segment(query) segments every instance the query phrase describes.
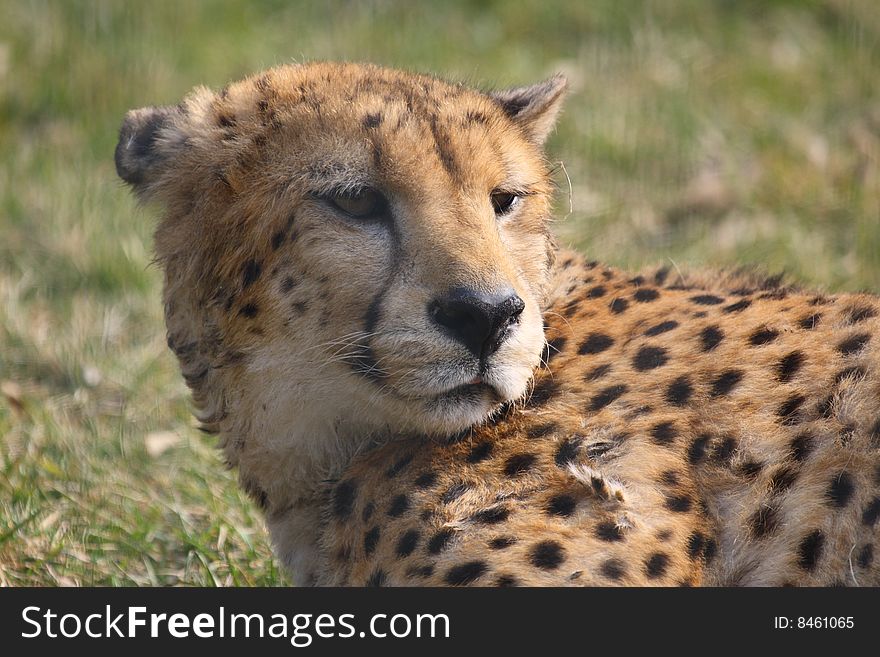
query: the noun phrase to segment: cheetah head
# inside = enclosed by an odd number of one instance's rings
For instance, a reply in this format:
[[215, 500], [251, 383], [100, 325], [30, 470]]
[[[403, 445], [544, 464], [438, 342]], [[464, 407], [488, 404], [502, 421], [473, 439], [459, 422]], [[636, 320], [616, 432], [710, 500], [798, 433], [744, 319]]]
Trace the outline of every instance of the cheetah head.
[[335, 428], [346, 422], [383, 430], [449, 435], [488, 418], [502, 404], [523, 397], [545, 346], [541, 312], [555, 252], [548, 229], [552, 187], [541, 147], [560, 106], [566, 82], [560, 77], [529, 87], [488, 94], [428, 77], [362, 65], [316, 63], [277, 68], [214, 92], [199, 87], [177, 106], [143, 108], [126, 115], [116, 153], [117, 172], [143, 200], [156, 201], [165, 211], [155, 239], [158, 258], [164, 269], [167, 333], [206, 424], [228, 433], [234, 408], [240, 425], [233, 433], [278, 432], [278, 426], [310, 414]]

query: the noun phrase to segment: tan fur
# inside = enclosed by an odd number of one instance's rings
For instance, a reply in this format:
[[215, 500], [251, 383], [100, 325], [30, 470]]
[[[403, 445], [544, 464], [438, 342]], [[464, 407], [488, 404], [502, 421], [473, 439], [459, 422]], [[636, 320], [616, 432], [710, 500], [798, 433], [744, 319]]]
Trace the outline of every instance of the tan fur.
[[[149, 108], [128, 113], [117, 150], [117, 168], [140, 196], [166, 208], [155, 242], [166, 276], [165, 297], [169, 344], [178, 356], [207, 430], [218, 432], [229, 464], [238, 467], [242, 484], [264, 508], [279, 557], [299, 583], [536, 585], [669, 584], [880, 584], [873, 552], [880, 511], [879, 301], [872, 296], [803, 293], [748, 274], [692, 274], [688, 280], [664, 270], [636, 277], [554, 250], [547, 228], [552, 187], [540, 147], [559, 109], [564, 83], [557, 78], [533, 87], [489, 94], [430, 78], [363, 65], [321, 63], [277, 68], [216, 93], [198, 88], [178, 108]], [[437, 296], [462, 285], [485, 292], [508, 285], [525, 301], [525, 310], [483, 374], [490, 391], [465, 399], [444, 396], [477, 373], [465, 350], [434, 325], [427, 309]], [[380, 190], [389, 201], [390, 221], [369, 223], [341, 216], [322, 197], [365, 187]], [[496, 190], [517, 192], [523, 199], [510, 216], [496, 217], [488, 198]]]

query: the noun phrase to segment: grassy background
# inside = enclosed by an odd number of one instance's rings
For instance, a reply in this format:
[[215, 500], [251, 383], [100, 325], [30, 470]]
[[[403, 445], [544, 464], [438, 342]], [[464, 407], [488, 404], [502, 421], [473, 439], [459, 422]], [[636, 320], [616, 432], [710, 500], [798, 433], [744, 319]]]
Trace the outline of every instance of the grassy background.
[[152, 215], [138, 210], [115, 176], [112, 158], [118, 124], [126, 108], [176, 101], [195, 83], [215, 86], [276, 63], [316, 58], [372, 60], [496, 86], [531, 82], [558, 70], [570, 76], [573, 92], [549, 150], [571, 179], [560, 168], [559, 235], [597, 258], [628, 266], [668, 260], [681, 264], [760, 263], [829, 289], [880, 289], [880, 9], [876, 0], [712, 1], [545, 0], [429, 2], [64, 2], [0, 0], [0, 579], [0, 584], [275, 584], [285, 581], [272, 560], [260, 518], [221, 466], [211, 440], [193, 431], [185, 388], [164, 343], [158, 271], [150, 265]]

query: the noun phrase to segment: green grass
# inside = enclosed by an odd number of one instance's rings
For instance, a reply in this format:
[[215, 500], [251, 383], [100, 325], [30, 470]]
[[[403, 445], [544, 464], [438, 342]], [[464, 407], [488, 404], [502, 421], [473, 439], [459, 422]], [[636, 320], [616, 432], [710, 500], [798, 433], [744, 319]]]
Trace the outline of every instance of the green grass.
[[872, 0], [631, 2], [627, 0], [404, 2], [64, 2], [0, 0], [0, 349], [0, 585], [278, 584], [286, 581], [273, 562], [261, 519], [222, 466], [212, 440], [193, 430], [187, 393], [164, 341], [158, 271], [151, 264], [152, 214], [140, 211], [115, 176], [112, 159], [117, 127], [126, 108], [175, 102], [195, 84], [217, 85], [274, 64], [320, 58], [369, 60], [496, 86], [529, 82], [560, 70], [570, 77], [573, 91], [549, 150], [559, 165], [558, 234], [567, 242], [605, 261], [628, 266], [671, 260], [680, 266], [757, 263], [826, 289], [880, 289], [880, 4]]

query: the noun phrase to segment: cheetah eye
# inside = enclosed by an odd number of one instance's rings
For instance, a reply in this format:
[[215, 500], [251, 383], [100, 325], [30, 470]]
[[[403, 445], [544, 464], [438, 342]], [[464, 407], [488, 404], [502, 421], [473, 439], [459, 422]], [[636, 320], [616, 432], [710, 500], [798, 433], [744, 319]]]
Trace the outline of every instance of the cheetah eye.
[[496, 191], [491, 194], [490, 198], [494, 211], [497, 216], [503, 216], [508, 214], [514, 210], [519, 204], [521, 197], [513, 193], [501, 191]]
[[365, 188], [357, 191], [334, 194], [325, 197], [326, 201], [335, 208], [345, 214], [358, 219], [372, 219], [382, 217], [387, 211], [387, 202], [383, 195], [376, 190]]

